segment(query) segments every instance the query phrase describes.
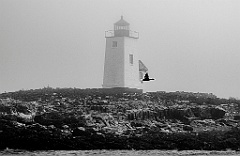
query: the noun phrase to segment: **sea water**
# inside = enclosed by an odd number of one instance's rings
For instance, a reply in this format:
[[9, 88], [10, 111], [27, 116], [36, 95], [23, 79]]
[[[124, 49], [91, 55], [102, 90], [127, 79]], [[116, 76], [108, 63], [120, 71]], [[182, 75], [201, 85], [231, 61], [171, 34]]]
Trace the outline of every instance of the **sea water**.
[[16, 150], [9, 149], [1, 151], [0, 150], [0, 155], [13, 156], [64, 156], [206, 156], [226, 156], [224, 155], [231, 156], [240, 156], [240, 152], [234, 151], [207, 151], [189, 150], [185, 151], [169, 150], [71, 150], [67, 151], [61, 150], [54, 151], [56, 150], [42, 151], [34, 151]]

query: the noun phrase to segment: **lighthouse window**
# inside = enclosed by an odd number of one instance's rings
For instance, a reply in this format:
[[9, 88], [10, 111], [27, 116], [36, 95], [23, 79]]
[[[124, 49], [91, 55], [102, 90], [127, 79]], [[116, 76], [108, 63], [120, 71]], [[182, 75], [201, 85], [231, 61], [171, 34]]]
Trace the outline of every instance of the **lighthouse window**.
[[129, 61], [132, 66], [133, 64], [133, 54], [129, 54]]
[[113, 41], [112, 43], [112, 47], [117, 47], [117, 41]]

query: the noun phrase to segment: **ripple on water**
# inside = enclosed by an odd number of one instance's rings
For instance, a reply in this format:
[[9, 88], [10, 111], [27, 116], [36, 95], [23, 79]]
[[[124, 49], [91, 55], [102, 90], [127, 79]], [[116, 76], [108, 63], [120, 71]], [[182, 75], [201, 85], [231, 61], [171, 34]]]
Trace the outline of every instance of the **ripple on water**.
[[0, 155], [11, 156], [27, 156], [25, 155], [34, 156], [114, 156], [160, 156], [158, 155], [165, 156], [206, 156], [204, 155], [211, 156], [222, 156], [226, 155], [231, 156], [239, 156], [240, 152], [232, 151], [202, 151], [188, 150], [184, 151], [170, 150], [137, 150], [139, 151], [133, 150], [85, 150], [57, 151], [52, 150], [46, 151], [29, 151], [13, 149], [7, 149], [3, 151], [0, 151]]

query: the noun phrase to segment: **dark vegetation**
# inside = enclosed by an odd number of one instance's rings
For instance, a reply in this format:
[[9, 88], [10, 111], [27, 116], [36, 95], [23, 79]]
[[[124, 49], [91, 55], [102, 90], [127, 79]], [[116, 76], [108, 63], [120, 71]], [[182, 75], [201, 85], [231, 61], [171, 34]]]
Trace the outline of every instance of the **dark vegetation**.
[[193, 149], [198, 150], [202, 149], [207, 150], [225, 150], [227, 149], [240, 150], [240, 121], [239, 110], [240, 100], [233, 98], [225, 99], [219, 98], [212, 94], [202, 93], [176, 92], [163, 92], [135, 93], [132, 91], [124, 91], [97, 89], [81, 89], [71, 88], [55, 89], [47, 88], [4, 93], [0, 94], [0, 149], [8, 148], [34, 150], [61, 150], [84, 149], [171, 149], [186, 150]]
[[[41, 89], [22, 90], [14, 92], [9, 92], [0, 94], [0, 98], [7, 98], [11, 97], [11, 98], [20, 100], [25, 101], [36, 101], [40, 98], [43, 100], [49, 99], [52, 95], [54, 93], [56, 93], [59, 97], [78, 98], [83, 98], [88, 96], [92, 96], [105, 97], [109, 95], [113, 95], [116, 98], [124, 97], [124, 94], [113, 92], [111, 90], [107, 90], [103, 92], [102, 89], [88, 89], [66, 88], [56, 88], [56, 89], [49, 87]], [[236, 99], [237, 98], [230, 97], [229, 99], [219, 98], [211, 93], [199, 93], [185, 92], [181, 91], [173, 92], [157, 91], [159, 92], [148, 92], [150, 93], [147, 93], [151, 95], [150, 100], [153, 101], [157, 101], [161, 100], [170, 102], [170, 101], [174, 102], [177, 100], [187, 100], [191, 103], [194, 103], [202, 105], [203, 104], [211, 104], [216, 105], [234, 103], [240, 105], [240, 100]], [[147, 98], [146, 97], [140, 94], [137, 96], [133, 97], [139, 100], [144, 100]], [[127, 96], [130, 98], [131, 100], [131, 96]]]

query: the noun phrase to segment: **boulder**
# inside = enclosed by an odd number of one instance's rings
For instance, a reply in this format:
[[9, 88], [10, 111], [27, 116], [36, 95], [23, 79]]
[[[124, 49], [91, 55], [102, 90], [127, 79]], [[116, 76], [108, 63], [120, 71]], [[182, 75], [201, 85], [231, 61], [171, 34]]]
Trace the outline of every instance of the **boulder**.
[[29, 104], [30, 103], [26, 103], [22, 102], [23, 103], [17, 103], [15, 107], [17, 112], [21, 113], [26, 114], [26, 115], [31, 114], [31, 110]]
[[192, 127], [188, 125], [184, 125], [183, 128], [184, 131], [188, 131], [192, 132], [193, 131], [193, 127]]
[[145, 125], [141, 122], [135, 121], [133, 121], [129, 124], [131, 124], [131, 127], [143, 127]]
[[0, 104], [0, 114], [11, 114], [12, 112], [12, 107], [4, 105], [5, 104]]
[[47, 128], [47, 127], [37, 123], [36, 123], [34, 124], [33, 124], [26, 126], [26, 128], [36, 130], [38, 131], [42, 130], [46, 130]]
[[65, 129], [69, 129], [69, 126], [67, 125], [63, 125], [62, 128]]
[[48, 113], [43, 113], [45, 114], [35, 116], [34, 120], [35, 122], [40, 124], [43, 125], [50, 126], [48, 125], [53, 125], [57, 127], [61, 126], [63, 123], [63, 117], [60, 113], [54, 112], [50, 112]]
[[210, 119], [206, 119], [202, 120], [195, 120], [191, 122], [191, 125], [200, 126], [209, 126], [216, 125], [216, 122], [214, 120]]
[[87, 136], [91, 134], [91, 133], [87, 131], [84, 127], [78, 127], [74, 129], [72, 133], [73, 136]]
[[37, 115], [34, 117], [34, 121], [43, 125], [50, 126], [48, 125], [53, 125], [57, 127], [60, 127], [64, 125], [69, 125], [67, 126], [74, 127], [81, 126], [85, 125], [85, 121], [82, 116], [78, 116], [72, 113], [64, 113], [64, 114], [57, 112], [47, 112], [49, 113], [40, 114], [42, 115]]
[[127, 120], [143, 120], [154, 119], [156, 115], [154, 114], [157, 114], [153, 111], [149, 109], [134, 109], [130, 110], [127, 110]]
[[198, 118], [202, 120], [207, 119], [217, 119], [222, 118], [224, 117], [226, 112], [223, 108], [219, 107], [202, 105], [201, 106], [195, 105], [196, 106], [178, 105], [173, 105], [175, 106], [163, 107], [158, 106], [153, 109], [146, 108], [142, 109], [135, 109], [127, 110], [127, 120], [153, 120], [170, 119], [174, 119], [182, 121], [180, 122], [188, 123], [192, 119]]
[[190, 108], [188, 107], [178, 107], [172, 106], [174, 107], [170, 107], [164, 111], [166, 111], [166, 113], [165, 118], [170, 119], [176, 119], [181, 121], [184, 122], [188, 121], [188, 117], [194, 117], [194, 115]]
[[224, 117], [226, 113], [226, 110], [222, 108], [217, 106], [218, 107], [212, 107], [210, 110], [212, 119], [219, 119]]
[[197, 116], [198, 118], [203, 120], [204, 119], [210, 119], [211, 117], [211, 115], [209, 107], [205, 106], [194, 106], [190, 108], [192, 109], [191, 110], [196, 118]]
[[234, 120], [240, 120], [240, 115], [234, 115]]

